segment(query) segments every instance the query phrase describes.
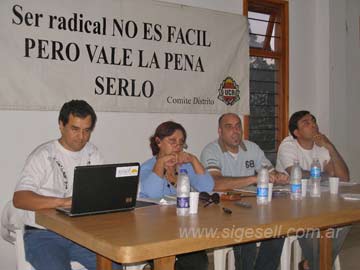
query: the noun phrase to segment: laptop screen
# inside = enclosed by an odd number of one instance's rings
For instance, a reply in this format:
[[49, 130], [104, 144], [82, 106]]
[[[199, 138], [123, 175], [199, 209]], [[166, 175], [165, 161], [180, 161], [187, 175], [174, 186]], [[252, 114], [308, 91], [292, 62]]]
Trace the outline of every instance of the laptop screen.
[[138, 187], [139, 178], [140, 164], [136, 162], [132, 163], [126, 163], [97, 165], [81, 166], [75, 167], [74, 174], [73, 192], [71, 212], [72, 215], [79, 215], [100, 213], [126, 210], [130, 210], [135, 207]]

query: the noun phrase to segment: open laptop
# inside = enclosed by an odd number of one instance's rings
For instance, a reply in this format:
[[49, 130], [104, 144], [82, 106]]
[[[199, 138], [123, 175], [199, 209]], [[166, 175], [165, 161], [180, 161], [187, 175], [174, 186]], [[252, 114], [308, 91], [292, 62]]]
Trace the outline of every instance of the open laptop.
[[134, 163], [112, 164], [99, 165], [79, 166], [75, 167], [74, 172], [74, 176], [72, 202], [71, 208], [56, 208], [57, 210], [62, 212], [69, 216], [77, 216], [131, 210], [135, 208], [139, 179], [140, 164], [135, 162]]

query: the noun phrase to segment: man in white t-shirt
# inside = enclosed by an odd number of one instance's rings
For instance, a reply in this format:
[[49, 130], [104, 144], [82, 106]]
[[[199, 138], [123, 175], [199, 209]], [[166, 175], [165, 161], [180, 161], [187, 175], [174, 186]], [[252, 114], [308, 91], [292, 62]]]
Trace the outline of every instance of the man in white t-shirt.
[[[278, 151], [276, 168], [278, 171], [286, 173], [290, 175], [294, 160], [298, 160], [302, 170], [302, 178], [310, 178], [310, 168], [313, 158], [318, 158], [320, 162], [322, 177], [335, 176], [339, 177], [341, 181], [349, 181], [349, 170], [344, 160], [333, 144], [324, 134], [320, 133], [315, 117], [308, 111], [298, 111], [292, 115], [289, 121], [289, 130], [291, 135], [284, 139], [280, 145]], [[299, 239], [306, 261], [302, 265], [303, 269], [310, 269], [314, 270], [319, 268], [319, 254], [318, 239], [309, 237]], [[344, 227], [334, 234], [336, 236], [333, 240], [333, 259], [337, 256], [340, 250], [344, 240], [349, 230], [349, 227]]]
[[14, 192], [13, 201], [15, 207], [23, 209], [25, 254], [27, 259], [36, 270], [58, 270], [71, 269], [70, 262], [77, 261], [89, 270], [96, 269], [96, 255], [91, 251], [67, 239], [36, 224], [34, 211], [47, 208], [70, 207], [72, 202], [72, 192], [74, 167], [81, 165], [99, 164], [103, 163], [103, 158], [96, 147], [88, 141], [95, 126], [97, 117], [93, 109], [85, 100], [73, 100], [64, 104], [61, 108], [58, 121], [61, 134], [60, 139], [47, 142], [37, 147], [29, 156], [22, 171]]
[[289, 130], [291, 135], [284, 139], [279, 147], [276, 168], [279, 171], [290, 174], [291, 168], [295, 159], [299, 160], [300, 165], [303, 170], [303, 178], [309, 178], [310, 174], [310, 166], [314, 157], [319, 158], [323, 175], [330, 176], [337, 176], [343, 181], [349, 181], [349, 170], [343, 158], [332, 143], [324, 134], [320, 133], [314, 116], [307, 111], [299, 111], [292, 115], [289, 121]]

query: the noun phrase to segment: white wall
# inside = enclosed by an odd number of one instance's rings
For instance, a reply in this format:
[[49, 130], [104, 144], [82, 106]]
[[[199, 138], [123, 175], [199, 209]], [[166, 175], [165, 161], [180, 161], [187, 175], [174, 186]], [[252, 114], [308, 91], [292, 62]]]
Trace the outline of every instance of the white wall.
[[346, 100], [346, 108], [341, 108], [347, 112], [347, 123], [348, 121], [347, 129], [343, 130], [337, 129], [339, 134], [343, 134], [343, 139], [347, 140], [349, 153], [349, 164], [353, 178], [360, 182], [360, 168], [359, 164], [360, 150], [359, 136], [360, 132], [359, 115], [360, 117], [360, 107], [359, 103], [360, 99], [360, 1], [356, 0], [347, 0], [347, 5], [346, 9], [347, 13], [346, 19], [347, 29], [346, 47], [342, 49], [346, 51], [347, 59], [346, 69], [346, 96], [344, 97]]
[[360, 1], [356, 0], [339, 1], [335, 0], [290, 0], [290, 81], [289, 102], [290, 114], [298, 110], [305, 109], [312, 111], [318, 118], [320, 130], [328, 135], [348, 164], [352, 180], [360, 182], [360, 167], [356, 164], [360, 153], [360, 146], [357, 139], [360, 129], [355, 120], [360, 116], [360, 109], [357, 103], [360, 97], [359, 86], [359, 61], [360, 56], [359, 51], [360, 47], [359, 34], [359, 11]]
[[312, 110], [319, 120], [319, 124], [323, 133], [328, 134], [330, 129], [329, 114], [329, 81], [330, 75], [329, 71], [330, 39], [329, 30], [330, 32], [329, 19], [329, 0], [316, 0], [314, 8], [315, 12], [314, 16], [315, 22], [313, 26], [315, 31], [313, 38], [314, 46], [315, 87], [314, 96], [316, 97], [315, 102], [316, 100], [315, 106]]
[[315, 85], [315, 69], [314, 60], [315, 58], [314, 45], [313, 41], [315, 36], [315, 30], [313, 26], [315, 24], [314, 19], [315, 13], [313, 1], [291, 0], [289, 3], [289, 55], [290, 60], [289, 69], [289, 115], [299, 110], [309, 110], [315, 107], [316, 101], [314, 97]]
[[329, 129], [329, 64], [329, 0], [289, 0], [289, 6], [290, 60], [289, 104], [289, 115], [299, 110], [308, 110], [315, 114], [319, 121], [320, 129], [328, 135]]
[[[331, 0], [330, 3], [330, 78], [330, 108], [329, 112], [330, 120], [330, 130], [329, 135], [336, 143], [337, 148], [350, 165], [350, 150], [348, 146], [348, 132], [344, 135], [344, 131], [348, 131], [348, 112], [345, 108], [347, 108], [348, 97], [347, 88], [347, 54], [346, 45], [347, 41], [346, 22], [347, 12], [346, 8], [347, 4], [346, 1]], [[352, 166], [351, 174], [354, 175], [354, 167]]]

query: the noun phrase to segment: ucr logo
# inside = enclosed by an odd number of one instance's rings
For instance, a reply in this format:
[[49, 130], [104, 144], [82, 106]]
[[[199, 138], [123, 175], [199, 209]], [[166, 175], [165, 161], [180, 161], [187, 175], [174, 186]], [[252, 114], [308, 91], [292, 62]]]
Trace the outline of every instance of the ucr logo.
[[239, 87], [235, 80], [230, 77], [226, 77], [222, 82], [219, 89], [218, 90], [219, 92], [218, 99], [222, 101], [227, 105], [232, 105], [236, 103], [236, 102], [240, 100], [240, 94]]

